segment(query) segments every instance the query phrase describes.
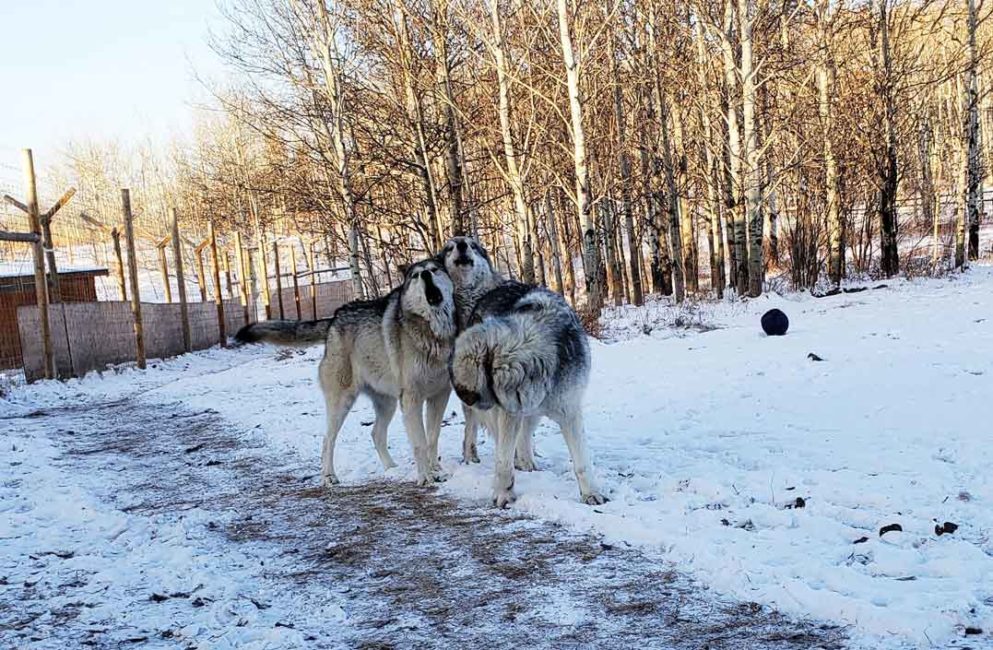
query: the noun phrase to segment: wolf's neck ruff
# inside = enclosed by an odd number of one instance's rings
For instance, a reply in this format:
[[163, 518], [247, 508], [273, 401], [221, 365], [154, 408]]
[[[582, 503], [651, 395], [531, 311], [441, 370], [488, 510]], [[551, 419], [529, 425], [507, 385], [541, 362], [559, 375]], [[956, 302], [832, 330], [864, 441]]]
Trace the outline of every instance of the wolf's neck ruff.
[[462, 332], [466, 328], [479, 300], [491, 290], [504, 282], [504, 278], [491, 268], [487, 273], [480, 273], [464, 284], [456, 279], [455, 286], [455, 297], [456, 319], [458, 327], [458, 331]]

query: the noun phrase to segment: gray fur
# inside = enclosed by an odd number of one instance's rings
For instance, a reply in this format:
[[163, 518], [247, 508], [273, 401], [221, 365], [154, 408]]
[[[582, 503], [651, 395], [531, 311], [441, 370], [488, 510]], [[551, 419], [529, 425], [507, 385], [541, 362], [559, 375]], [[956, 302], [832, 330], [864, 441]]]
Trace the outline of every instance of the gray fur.
[[247, 325], [238, 330], [235, 336], [236, 342], [245, 343], [268, 342], [283, 345], [309, 345], [326, 340], [332, 318], [308, 321], [274, 320], [264, 321]]
[[466, 451], [475, 439], [475, 423], [482, 423], [497, 439], [494, 503], [502, 508], [514, 500], [514, 466], [533, 464], [531, 437], [541, 417], [546, 416], [558, 423], [568, 446], [584, 504], [601, 504], [606, 500], [593, 486], [582, 418], [582, 402], [589, 376], [591, 362], [588, 341], [578, 317], [561, 296], [545, 289], [504, 280], [494, 273], [486, 260], [485, 266], [475, 258], [472, 265], [453, 265], [460, 252], [447, 246], [441, 254], [455, 283], [460, 329], [451, 363], [452, 383], [466, 407]]
[[385, 468], [395, 467], [386, 445], [387, 428], [399, 402], [417, 467], [418, 483], [422, 485], [442, 478], [438, 461], [438, 442], [443, 414], [451, 392], [447, 367], [455, 335], [455, 313], [452, 282], [437, 260], [427, 260], [408, 267], [402, 285], [383, 298], [370, 301], [355, 301], [338, 309], [328, 329], [325, 352], [319, 368], [319, 379], [326, 401], [327, 431], [322, 450], [322, 484], [329, 485], [339, 482], [334, 471], [334, 448], [338, 433], [359, 394], [366, 394], [372, 400], [376, 416], [372, 434], [379, 457]]

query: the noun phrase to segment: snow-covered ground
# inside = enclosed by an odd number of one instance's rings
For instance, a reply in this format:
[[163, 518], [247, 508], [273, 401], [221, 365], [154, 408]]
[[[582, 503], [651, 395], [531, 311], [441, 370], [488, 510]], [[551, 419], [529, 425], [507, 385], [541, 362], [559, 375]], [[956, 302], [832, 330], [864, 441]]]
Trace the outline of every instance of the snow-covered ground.
[[[784, 613], [848, 626], [857, 647], [993, 646], [993, 447], [990, 443], [990, 400], [993, 396], [993, 268], [977, 266], [966, 275], [934, 280], [888, 282], [885, 288], [818, 299], [805, 295], [769, 296], [743, 303], [703, 304], [677, 310], [662, 303], [610, 311], [605, 317], [606, 343], [594, 343], [594, 369], [587, 400], [587, 432], [600, 481], [612, 501], [596, 509], [581, 505], [563, 441], [552, 426], [542, 425], [536, 439], [540, 472], [517, 475], [517, 511], [603, 536], [608, 543], [640, 548], [727, 597], [770, 606]], [[216, 350], [162, 362], [146, 372], [126, 371], [67, 382], [12, 387], [0, 404], [0, 416], [22, 416], [36, 409], [129, 397], [150, 405], [179, 403], [194, 411], [208, 409], [282, 455], [317, 465], [323, 426], [323, 405], [315, 383], [318, 348], [299, 354], [265, 346], [224, 351]], [[454, 397], [442, 442], [443, 463], [451, 475], [442, 492], [479, 508], [488, 505], [492, 444], [482, 444], [482, 465], [460, 466], [461, 416]], [[346, 484], [361, 485], [383, 476], [368, 436], [372, 408], [361, 400], [339, 439], [336, 470]], [[3, 488], [0, 511], [60, 512], [92, 497], [53, 484], [43, 472]], [[43, 437], [18, 438], [15, 430], [0, 450], [2, 464], [53, 453]], [[391, 429], [391, 450], [401, 465], [387, 477], [404, 481], [414, 474], [398, 417]], [[785, 310], [792, 323], [787, 337], [766, 338], [758, 326], [759, 316], [773, 306]], [[0, 529], [0, 546], [29, 533], [35, 514]], [[959, 525], [953, 533], [937, 535], [934, 527], [947, 521]], [[903, 528], [880, 536], [880, 529], [893, 523]]]

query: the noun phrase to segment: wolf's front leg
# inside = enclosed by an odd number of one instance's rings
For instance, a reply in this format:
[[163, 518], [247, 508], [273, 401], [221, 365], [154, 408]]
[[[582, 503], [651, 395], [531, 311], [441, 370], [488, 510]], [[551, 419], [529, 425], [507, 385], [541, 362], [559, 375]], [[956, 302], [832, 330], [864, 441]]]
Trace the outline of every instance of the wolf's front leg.
[[514, 456], [517, 437], [520, 432], [520, 418], [504, 412], [497, 414], [496, 451], [493, 504], [500, 508], [505, 508], [516, 500], [516, 496], [514, 492]]
[[441, 481], [446, 479], [441, 467], [438, 447], [440, 435], [441, 425], [451, 392], [450, 386], [428, 399], [426, 411], [426, 429], [428, 461], [435, 480]]
[[465, 426], [463, 446], [463, 463], [479, 463], [480, 461], [478, 454], [477, 443], [479, 420], [478, 412], [470, 406], [463, 404], [463, 410], [465, 422]]
[[424, 486], [432, 482], [430, 474], [430, 463], [428, 459], [428, 448], [423, 417], [424, 400], [419, 396], [415, 397], [405, 394], [401, 397], [401, 408], [405, 427], [411, 446], [417, 469], [417, 484]]

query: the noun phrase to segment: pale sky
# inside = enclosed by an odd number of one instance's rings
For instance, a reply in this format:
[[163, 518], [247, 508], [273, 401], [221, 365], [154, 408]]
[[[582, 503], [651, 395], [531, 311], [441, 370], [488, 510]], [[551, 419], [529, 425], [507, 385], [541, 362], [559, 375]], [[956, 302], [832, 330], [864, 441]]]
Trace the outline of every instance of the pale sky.
[[193, 102], [205, 98], [193, 71], [209, 76], [218, 76], [221, 64], [208, 46], [208, 29], [223, 31], [225, 25], [213, 0], [0, 0], [0, 171], [20, 166], [20, 148], [33, 147], [39, 166], [49, 165], [68, 139], [116, 139], [129, 144], [150, 136], [157, 141], [189, 129]]

